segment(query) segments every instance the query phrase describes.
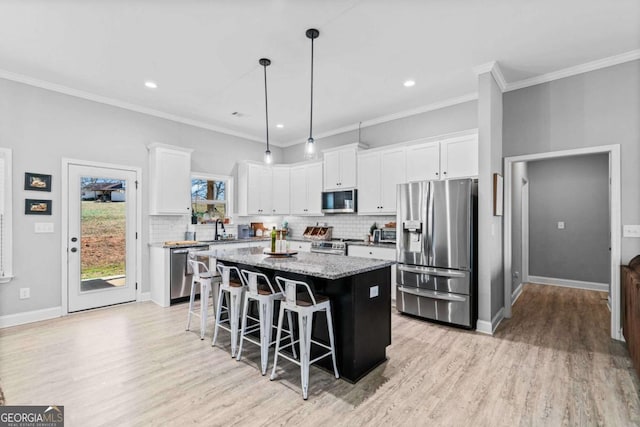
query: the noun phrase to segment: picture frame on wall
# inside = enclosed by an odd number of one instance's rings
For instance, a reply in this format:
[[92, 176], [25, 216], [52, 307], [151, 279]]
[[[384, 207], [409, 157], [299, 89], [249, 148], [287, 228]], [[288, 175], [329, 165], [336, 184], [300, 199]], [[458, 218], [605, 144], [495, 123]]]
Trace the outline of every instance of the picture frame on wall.
[[25, 172], [25, 183], [24, 190], [51, 192], [51, 185], [52, 175]]
[[25, 215], [52, 215], [52, 200], [30, 199], [25, 199]]
[[493, 173], [493, 216], [503, 216], [503, 179], [502, 175], [498, 173]]

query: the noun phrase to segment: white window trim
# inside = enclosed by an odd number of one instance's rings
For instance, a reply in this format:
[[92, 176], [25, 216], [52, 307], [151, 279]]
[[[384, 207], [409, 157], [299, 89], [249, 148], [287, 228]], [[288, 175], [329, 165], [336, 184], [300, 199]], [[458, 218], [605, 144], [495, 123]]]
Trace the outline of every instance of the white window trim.
[[12, 218], [12, 149], [0, 148], [0, 158], [4, 165], [2, 178], [4, 183], [1, 194], [3, 198], [0, 204], [1, 225], [0, 230], [0, 239], [1, 243], [0, 252], [2, 259], [2, 264], [0, 267], [0, 283], [6, 283], [14, 279], [13, 272]]
[[234, 193], [234, 178], [231, 176], [205, 173], [197, 172], [191, 172], [191, 179], [203, 179], [213, 181], [226, 181], [227, 185], [225, 190], [226, 194], [226, 216], [231, 218], [234, 206], [234, 201], [233, 197]]

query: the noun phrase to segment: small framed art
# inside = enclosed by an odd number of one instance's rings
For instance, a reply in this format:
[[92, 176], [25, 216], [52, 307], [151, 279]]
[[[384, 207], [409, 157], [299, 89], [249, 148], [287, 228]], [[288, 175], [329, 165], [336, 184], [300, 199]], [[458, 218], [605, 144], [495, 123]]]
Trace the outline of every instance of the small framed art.
[[30, 215], [52, 215], [52, 200], [25, 199], [25, 214]]
[[51, 182], [52, 176], [50, 175], [25, 172], [25, 183], [24, 190], [42, 191], [51, 192]]

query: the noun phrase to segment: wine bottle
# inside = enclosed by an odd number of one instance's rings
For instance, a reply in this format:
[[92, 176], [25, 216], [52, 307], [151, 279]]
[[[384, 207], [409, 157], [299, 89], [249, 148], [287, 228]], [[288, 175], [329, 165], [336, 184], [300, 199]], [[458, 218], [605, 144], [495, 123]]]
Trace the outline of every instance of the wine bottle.
[[274, 226], [271, 232], [271, 252], [274, 253], [276, 252], [276, 227]]

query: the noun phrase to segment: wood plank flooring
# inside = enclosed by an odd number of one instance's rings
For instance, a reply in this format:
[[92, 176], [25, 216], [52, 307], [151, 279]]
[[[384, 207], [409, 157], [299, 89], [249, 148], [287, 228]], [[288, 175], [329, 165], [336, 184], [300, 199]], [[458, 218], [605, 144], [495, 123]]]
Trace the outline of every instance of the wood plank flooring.
[[68, 316], [64, 318], [0, 330], [0, 381], [7, 404], [64, 405], [67, 426], [225, 425], [386, 426], [472, 426], [640, 425], [640, 388], [624, 344], [608, 339], [609, 317], [604, 293], [540, 285], [527, 285], [513, 309], [514, 318], [503, 321], [493, 337], [431, 323], [393, 313], [392, 344], [387, 350], [388, 361], [354, 386], [312, 366], [308, 402], [301, 399], [298, 367], [283, 361], [276, 382], [258, 374], [259, 348], [247, 343], [244, 361], [237, 362], [229, 356], [229, 335], [222, 330], [219, 346], [210, 347], [211, 327], [204, 342], [200, 340], [196, 319], [193, 332], [185, 332], [186, 304], [163, 309], [151, 303], [130, 304]]

